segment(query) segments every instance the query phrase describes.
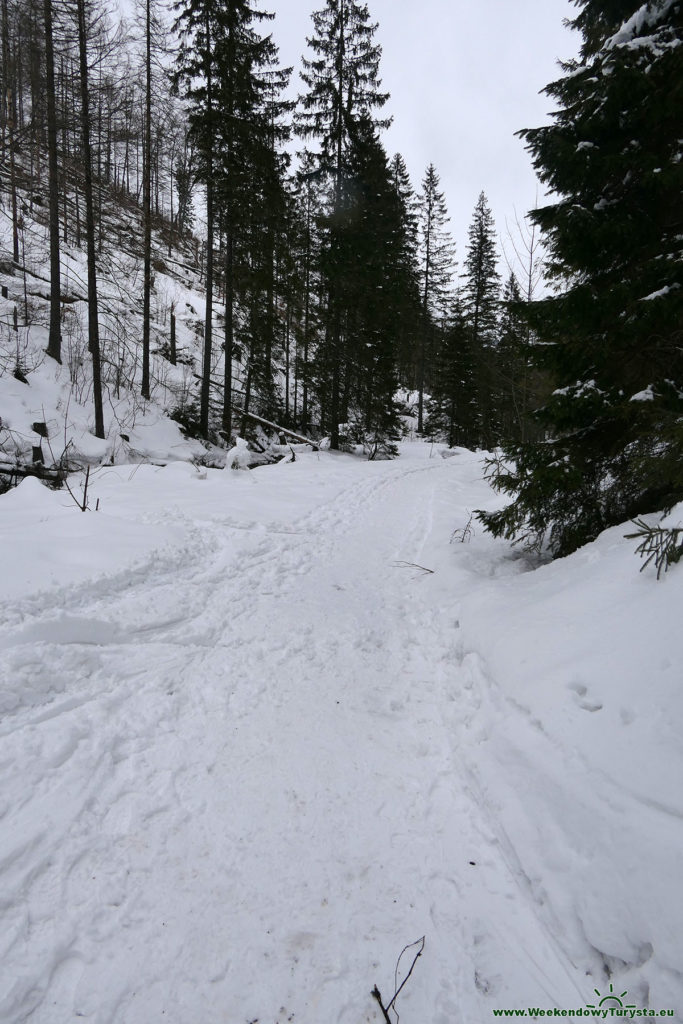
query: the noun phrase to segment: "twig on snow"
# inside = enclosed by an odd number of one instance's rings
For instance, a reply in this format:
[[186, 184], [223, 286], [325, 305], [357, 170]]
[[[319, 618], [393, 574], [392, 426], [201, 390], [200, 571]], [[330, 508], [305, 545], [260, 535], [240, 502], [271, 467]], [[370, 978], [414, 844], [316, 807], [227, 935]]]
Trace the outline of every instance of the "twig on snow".
[[457, 541], [464, 544], [470, 541], [475, 534], [475, 531], [473, 525], [474, 513], [470, 511], [468, 522], [464, 527], [455, 529], [451, 536], [450, 543]]
[[393, 563], [393, 567], [408, 568], [414, 568], [419, 570], [425, 574], [434, 574], [435, 570], [430, 569], [412, 562], [398, 561]]
[[[399, 1015], [395, 1007], [395, 1002], [412, 974], [418, 959], [423, 953], [425, 946], [425, 935], [418, 940], [405, 946], [398, 958], [395, 970], [395, 987], [398, 983], [398, 972], [401, 960], [406, 951], [416, 946], [419, 947], [414, 957], [409, 970], [401, 984], [397, 987], [391, 1000], [385, 1007], [379, 990], [376, 984], [372, 992], [372, 996], [378, 1003], [383, 1014], [386, 1024], [398, 1024], [399, 1019]], [[393, 1008], [396, 1018], [396, 1022], [392, 1022], [388, 1012]]]

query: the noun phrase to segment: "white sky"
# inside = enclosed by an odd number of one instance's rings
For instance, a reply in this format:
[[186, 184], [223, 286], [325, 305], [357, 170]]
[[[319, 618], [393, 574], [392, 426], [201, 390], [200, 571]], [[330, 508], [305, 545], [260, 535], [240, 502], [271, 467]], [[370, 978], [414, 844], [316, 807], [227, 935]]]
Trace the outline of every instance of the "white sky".
[[[371, 16], [379, 25], [377, 37], [383, 48], [381, 71], [384, 89], [392, 94], [386, 109], [395, 119], [384, 140], [389, 154], [403, 153], [416, 189], [430, 160], [437, 167], [451, 216], [451, 230], [456, 241], [458, 262], [462, 261], [469, 222], [480, 190], [486, 191], [500, 235], [504, 233], [506, 217], [512, 226], [515, 208], [521, 216], [535, 204], [536, 180], [528, 154], [514, 132], [525, 127], [534, 127], [547, 121], [552, 102], [538, 91], [560, 75], [556, 61], [576, 55], [579, 36], [563, 26], [563, 19], [577, 14], [570, 0], [368, 0]], [[269, 28], [280, 49], [282, 65], [294, 64], [297, 92], [303, 87], [298, 78], [301, 54], [306, 52], [305, 38], [312, 30], [311, 11], [324, 6], [323, 0], [262, 0], [261, 8], [277, 13]]]

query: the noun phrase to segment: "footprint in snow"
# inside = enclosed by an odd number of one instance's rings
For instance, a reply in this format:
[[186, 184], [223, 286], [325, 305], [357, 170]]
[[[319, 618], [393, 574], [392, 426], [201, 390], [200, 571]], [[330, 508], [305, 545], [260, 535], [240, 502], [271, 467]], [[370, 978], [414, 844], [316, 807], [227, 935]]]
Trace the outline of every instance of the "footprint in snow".
[[603, 704], [598, 701], [592, 700], [587, 696], [588, 692], [587, 687], [578, 681], [573, 681], [568, 684], [568, 689], [575, 694], [575, 700], [578, 706], [582, 709], [591, 712], [599, 711], [603, 708]]

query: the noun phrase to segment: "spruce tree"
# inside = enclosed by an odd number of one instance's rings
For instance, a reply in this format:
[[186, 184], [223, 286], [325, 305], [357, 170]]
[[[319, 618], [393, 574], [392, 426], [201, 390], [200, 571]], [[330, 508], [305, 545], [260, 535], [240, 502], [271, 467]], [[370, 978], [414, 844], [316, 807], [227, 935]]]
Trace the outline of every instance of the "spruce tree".
[[277, 145], [286, 134], [280, 125], [281, 102], [278, 95], [286, 86], [290, 72], [277, 69], [277, 50], [270, 36], [261, 36], [255, 27], [274, 16], [256, 9], [249, 0], [229, 0], [224, 39], [217, 52], [219, 79], [217, 99], [221, 122], [217, 143], [218, 181], [217, 196], [224, 235], [225, 339], [222, 427], [227, 436], [232, 433], [232, 360], [238, 336], [247, 355], [247, 395], [256, 383], [265, 401], [263, 412], [273, 413], [272, 376], [272, 352], [274, 332], [274, 247], [278, 221], [283, 215], [282, 170]]
[[672, 505], [683, 498], [683, 359], [680, 341], [683, 327], [680, 195], [683, 177], [679, 137], [683, 114], [682, 5], [661, 0], [646, 3], [584, 0], [575, 23], [585, 37], [580, 59], [564, 66], [565, 75], [545, 90], [560, 103], [552, 125], [522, 132], [541, 179], [559, 199], [531, 214], [544, 232], [549, 251], [551, 277], [563, 290], [530, 305], [529, 321], [545, 344], [534, 347], [535, 358], [555, 376], [556, 390], [538, 416], [549, 437], [542, 443], [508, 446], [508, 469], [497, 473], [494, 483], [515, 498], [505, 510], [483, 517], [493, 533], [540, 542], [547, 535], [552, 553], [563, 556], [593, 538], [607, 526]]
[[397, 327], [397, 355], [399, 375], [402, 384], [412, 390], [416, 388], [419, 347], [422, 334], [418, 256], [418, 211], [417, 200], [404, 159], [398, 152], [391, 160], [389, 169], [392, 186], [398, 198], [403, 225], [403, 244], [400, 256], [405, 287], [403, 292], [395, 298], [399, 308]]
[[[214, 237], [217, 223], [223, 236], [223, 279], [225, 299], [224, 367], [222, 429], [229, 436], [232, 430], [232, 362], [239, 325], [247, 351], [254, 356], [253, 338], [263, 336], [271, 339], [267, 362], [271, 366], [273, 294], [270, 290], [270, 312], [265, 313], [261, 289], [263, 269], [268, 263], [263, 246], [272, 236], [272, 217], [280, 170], [275, 145], [277, 135], [274, 95], [286, 84], [288, 72], [276, 72], [277, 51], [270, 36], [261, 36], [257, 30], [260, 22], [272, 20], [273, 15], [257, 9], [251, 0], [188, 0], [178, 7], [182, 43], [175, 77], [190, 105], [190, 126], [198, 157], [198, 170], [207, 192], [207, 303], [201, 409], [201, 430], [206, 436], [208, 423], [212, 336]], [[237, 311], [240, 287], [246, 313]], [[248, 360], [247, 374], [253, 373], [253, 359]], [[272, 274], [272, 244], [269, 249]]]
[[419, 244], [418, 253], [422, 319], [417, 365], [418, 417], [418, 432], [422, 433], [424, 428], [424, 398], [425, 386], [430, 376], [430, 359], [435, 347], [436, 333], [444, 323], [447, 314], [451, 281], [454, 270], [455, 249], [446, 226], [449, 220], [444, 195], [440, 188], [440, 177], [431, 163], [426, 171], [418, 201], [418, 216]]
[[470, 345], [470, 337], [463, 311], [460, 296], [456, 295], [453, 306], [443, 330], [439, 346], [434, 359], [434, 376], [428, 408], [428, 431], [433, 436], [441, 436], [452, 447], [458, 444], [467, 447], [472, 447], [477, 443], [472, 424], [476, 422], [474, 377], [475, 373]]
[[314, 33], [306, 40], [314, 56], [303, 60], [302, 79], [308, 90], [302, 96], [295, 127], [303, 139], [317, 141], [315, 158], [320, 176], [331, 179], [330, 205], [326, 225], [326, 242], [321, 265], [325, 272], [327, 299], [326, 323], [318, 357], [326, 419], [330, 429], [331, 447], [339, 448], [339, 421], [343, 411], [345, 383], [347, 376], [345, 349], [353, 313], [349, 306], [345, 276], [354, 262], [348, 250], [347, 222], [353, 198], [350, 194], [350, 164], [353, 132], [365, 117], [374, 129], [389, 123], [375, 117], [374, 112], [385, 104], [389, 95], [381, 92], [379, 69], [381, 50], [374, 40], [377, 25], [371, 23], [367, 5], [350, 0], [327, 0], [325, 7], [312, 14]]
[[529, 382], [528, 354], [527, 350], [528, 326], [524, 315], [522, 294], [515, 273], [511, 272], [505, 284], [502, 296], [499, 339], [496, 349], [492, 383], [493, 405], [497, 435], [506, 442], [523, 440], [528, 408]]
[[213, 338], [213, 315], [215, 212], [215, 158], [220, 122], [217, 100], [218, 67], [215, 54], [220, 43], [224, 40], [226, 15], [225, 5], [207, 0], [183, 0], [175, 6], [178, 14], [175, 27], [181, 37], [174, 77], [174, 88], [181, 92], [187, 103], [190, 134], [196, 153], [197, 178], [206, 188], [206, 262], [205, 281], [206, 293], [202, 374], [199, 430], [204, 437], [208, 437]]
[[468, 243], [464, 266], [463, 308], [470, 337], [469, 345], [476, 368], [476, 397], [479, 443], [489, 448], [499, 440], [492, 417], [491, 378], [498, 324], [500, 277], [497, 270], [497, 259], [495, 229], [493, 217], [485, 194], [482, 190], [477, 201], [468, 233]]
[[391, 160], [389, 165], [391, 183], [400, 202], [404, 226], [404, 248], [403, 257], [407, 270], [416, 268], [417, 262], [418, 240], [418, 211], [417, 200], [404, 158], [400, 153], [396, 153]]
[[314, 379], [314, 355], [319, 336], [322, 308], [321, 294], [322, 286], [320, 267], [322, 208], [322, 197], [316, 182], [316, 172], [313, 160], [310, 156], [301, 160], [292, 188], [292, 255], [300, 273], [300, 345], [297, 355], [296, 377], [301, 386], [301, 409], [299, 422], [304, 433], [309, 429], [311, 409], [311, 389]]
[[397, 454], [395, 443], [402, 434], [395, 394], [398, 388], [397, 347], [403, 298], [410, 294], [411, 276], [405, 261], [407, 242], [404, 209], [393, 183], [388, 160], [371, 119], [362, 118], [353, 135], [350, 167], [354, 198], [348, 223], [349, 239], [348, 250], [354, 261], [348, 269], [348, 300], [353, 313], [349, 333], [349, 354], [353, 362], [350, 375], [349, 403], [356, 411], [356, 427], [360, 428], [366, 449], [371, 458]]

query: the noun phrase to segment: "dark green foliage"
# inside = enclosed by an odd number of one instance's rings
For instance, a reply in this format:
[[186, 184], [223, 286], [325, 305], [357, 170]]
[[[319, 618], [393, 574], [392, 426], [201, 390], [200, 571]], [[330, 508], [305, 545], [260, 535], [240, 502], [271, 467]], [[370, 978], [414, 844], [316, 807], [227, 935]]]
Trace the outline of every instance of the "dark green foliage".
[[499, 338], [491, 364], [492, 408], [492, 418], [498, 438], [504, 443], [516, 443], [543, 436], [533, 419], [533, 411], [539, 408], [548, 397], [549, 389], [547, 376], [534, 366], [534, 350], [537, 340], [530, 328], [527, 313], [527, 302], [522, 295], [515, 273], [511, 273], [503, 290], [500, 315]]
[[180, 233], [191, 232], [194, 224], [194, 214], [192, 202], [192, 195], [195, 182], [195, 173], [192, 160], [192, 152], [185, 146], [183, 153], [177, 158], [174, 169], [175, 173], [175, 181], [178, 198], [178, 208], [176, 216], [176, 224]]
[[311, 169], [323, 189], [327, 184], [321, 227], [320, 262], [323, 298], [319, 306], [320, 330], [316, 354], [311, 369], [311, 383], [315, 389], [324, 426], [329, 429], [332, 448], [340, 447], [339, 421], [361, 422], [374, 438], [389, 437], [399, 426], [393, 398], [397, 383], [396, 368], [397, 307], [402, 299], [397, 285], [407, 247], [401, 203], [391, 182], [387, 159], [376, 133], [389, 122], [379, 120], [374, 112], [385, 104], [387, 95], [380, 91], [379, 66], [381, 51], [374, 41], [376, 26], [371, 23], [367, 6], [348, 0], [327, 0], [325, 8], [313, 14], [314, 32], [308, 43], [314, 55], [304, 61], [303, 80], [307, 88], [296, 123], [300, 136], [317, 143], [317, 152], [309, 154]]
[[475, 344], [482, 346], [494, 344], [498, 321], [500, 277], [497, 271], [497, 260], [495, 226], [486, 195], [482, 191], [477, 201], [468, 233], [468, 243], [464, 266], [463, 307]]
[[633, 0], [580, 0], [577, 5], [582, 8], [577, 16], [570, 24], [583, 34], [582, 56], [589, 56], [596, 53], [601, 47], [604, 41], [617, 31], [640, 5], [634, 5]]
[[[301, 99], [301, 109], [297, 112], [296, 128], [303, 139], [317, 139], [319, 168], [340, 181], [344, 168], [343, 164], [350, 151], [350, 140], [354, 124], [362, 117], [370, 117], [375, 109], [384, 106], [389, 95], [380, 91], [379, 64], [382, 50], [373, 39], [378, 25], [370, 22], [368, 6], [352, 0], [327, 0], [325, 7], [312, 14], [314, 33], [306, 40], [313, 53], [313, 58], [303, 60], [302, 80], [308, 89]], [[387, 126], [389, 121], [375, 122], [376, 127]]]
[[[278, 401], [273, 379], [273, 353], [276, 342], [276, 262], [278, 241], [283, 239], [287, 200], [283, 180], [287, 162], [279, 150], [289, 134], [282, 121], [292, 106], [280, 98], [291, 72], [277, 68], [277, 50], [270, 36], [261, 36], [256, 27], [273, 16], [257, 9], [251, 0], [228, 0], [207, 4], [206, 0], [189, 0], [178, 6], [181, 41], [175, 85], [182, 86], [189, 105], [190, 134], [196, 150], [198, 176], [207, 188], [208, 243], [213, 270], [214, 217], [221, 243], [221, 264], [218, 274], [224, 293], [224, 365], [222, 430], [232, 434], [232, 362], [238, 351], [245, 354], [245, 406], [255, 390], [260, 393], [260, 412], [273, 415]], [[207, 301], [204, 367], [210, 366], [211, 308]], [[202, 421], [206, 429], [208, 418], [208, 385], [205, 371], [202, 401]]]
[[449, 220], [444, 194], [440, 189], [440, 179], [434, 165], [430, 164], [425, 173], [417, 205], [419, 237], [418, 258], [423, 309], [435, 323], [441, 322], [448, 313], [451, 295], [451, 283], [454, 269], [455, 247], [446, 226]]
[[683, 528], [670, 528], [654, 527], [649, 525], [641, 519], [636, 519], [633, 524], [637, 527], [637, 532], [625, 535], [627, 539], [636, 539], [640, 541], [635, 553], [646, 559], [641, 567], [641, 573], [653, 562], [657, 571], [657, 580], [661, 578], [662, 570], [665, 574], [672, 565], [678, 563], [683, 555]]
[[493, 383], [492, 378], [498, 327], [500, 277], [497, 270], [497, 258], [494, 220], [486, 197], [483, 191], [477, 201], [468, 233], [468, 243], [464, 267], [462, 296], [463, 310], [469, 334], [469, 344], [475, 371], [472, 384], [475, 390], [473, 410], [477, 422], [471, 424], [470, 432], [480, 445], [490, 448], [501, 439], [493, 403]]
[[343, 259], [341, 281], [344, 306], [345, 384], [347, 407], [355, 411], [355, 422], [362, 422], [371, 442], [369, 446], [371, 458], [382, 449], [385, 455], [396, 452], [388, 443], [397, 440], [401, 434], [398, 407], [394, 399], [398, 386], [396, 347], [400, 324], [402, 299], [411, 283], [404, 259], [406, 240], [402, 205], [392, 183], [386, 154], [369, 118], [363, 118], [353, 132], [346, 193], [347, 201], [342, 221], [336, 226], [339, 255]]
[[183, 432], [186, 437], [198, 439], [202, 437], [201, 421], [199, 405], [195, 402], [189, 402], [178, 406], [170, 411], [170, 418], [178, 423], [181, 427]]
[[[561, 104], [552, 125], [523, 132], [542, 181], [561, 198], [531, 214], [545, 233], [550, 259], [550, 275], [564, 290], [529, 306], [529, 324], [543, 342], [533, 348], [536, 365], [551, 372], [558, 387], [537, 416], [548, 440], [507, 447], [507, 469], [495, 473], [494, 486], [515, 496], [509, 508], [483, 518], [492, 532], [510, 537], [549, 537], [552, 553], [566, 555], [610, 525], [676, 504], [683, 498], [683, 298], [681, 264], [683, 166], [679, 141], [683, 112], [682, 5], [662, 0], [645, 5], [583, 2], [578, 22], [586, 35], [582, 59], [546, 90]], [[619, 22], [641, 11], [620, 30]], [[596, 42], [597, 31], [609, 35]]]
[[291, 218], [289, 223], [288, 240], [291, 263], [289, 281], [297, 301], [298, 328], [295, 364], [295, 380], [300, 386], [300, 410], [296, 388], [294, 417], [305, 434], [308, 430], [311, 418], [315, 379], [314, 374], [314, 356], [319, 342], [323, 311], [324, 284], [321, 273], [322, 232], [324, 193], [320, 188], [313, 158], [309, 155], [303, 157], [292, 188]]
[[397, 333], [396, 342], [399, 379], [412, 389], [417, 388], [417, 357], [423, 327], [420, 306], [420, 289], [418, 259], [418, 204], [403, 157], [396, 153], [390, 163], [391, 183], [399, 199], [403, 228], [403, 241], [400, 257], [405, 288], [396, 298], [397, 305]]
[[455, 248], [446, 226], [449, 220], [444, 195], [440, 188], [440, 177], [431, 163], [426, 171], [417, 204], [418, 220], [418, 267], [422, 320], [417, 356], [418, 419], [417, 430], [422, 434], [424, 427], [424, 398], [425, 388], [431, 388], [435, 379], [432, 370], [434, 355], [438, 351], [442, 333], [448, 317], [451, 295], [451, 284], [455, 263]]
[[433, 367], [433, 380], [430, 386], [431, 396], [428, 406], [427, 430], [430, 435], [443, 437], [451, 447], [458, 445], [473, 447], [477, 444], [476, 425], [477, 421], [475, 368], [471, 346], [471, 335], [466, 324], [459, 298], [456, 298], [452, 313], [443, 329]]

